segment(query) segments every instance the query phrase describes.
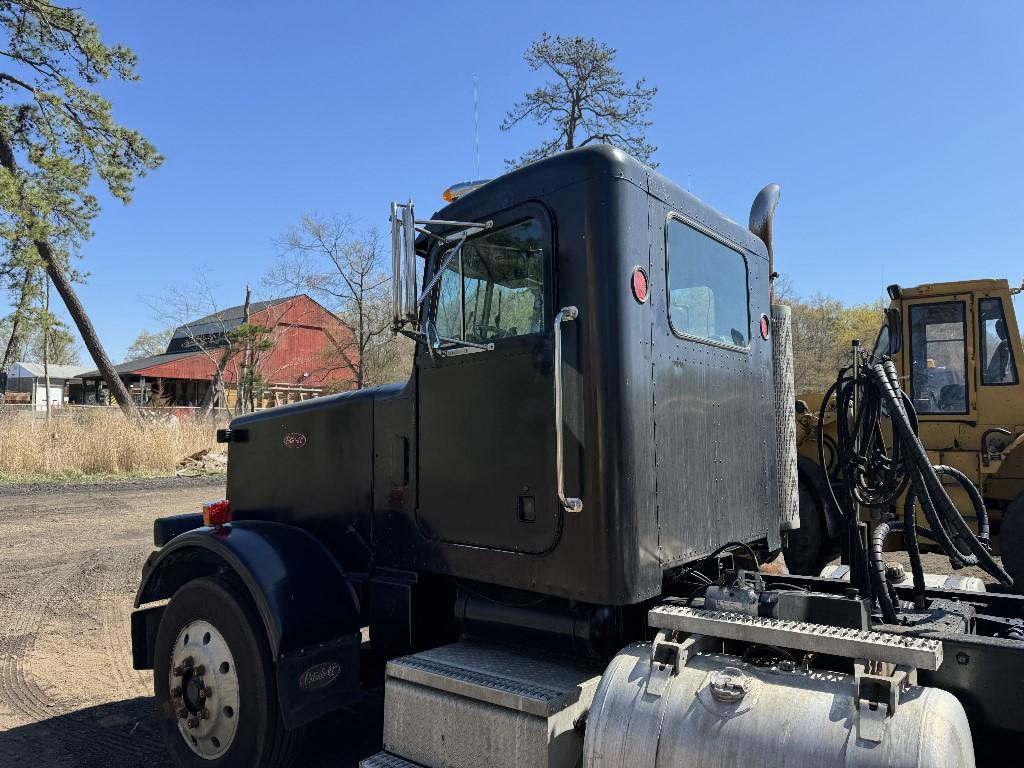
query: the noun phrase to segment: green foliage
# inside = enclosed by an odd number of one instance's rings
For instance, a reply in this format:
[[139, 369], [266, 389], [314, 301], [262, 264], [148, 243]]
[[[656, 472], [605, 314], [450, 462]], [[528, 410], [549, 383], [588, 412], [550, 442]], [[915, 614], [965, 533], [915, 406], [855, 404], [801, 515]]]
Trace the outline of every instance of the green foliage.
[[506, 160], [508, 167], [516, 167], [560, 152], [594, 143], [611, 144], [652, 165], [652, 157], [657, 148], [647, 141], [645, 134], [651, 123], [647, 117], [658, 89], [646, 86], [643, 77], [629, 86], [615, 67], [616, 50], [592, 38], [552, 36], [545, 33], [526, 50], [524, 58], [532, 71], [546, 70], [555, 75], [553, 79], [531, 91], [509, 111], [500, 126], [504, 132], [528, 118], [540, 125], [552, 125], [556, 134], [536, 148], [525, 153], [517, 160]]
[[852, 339], [860, 339], [865, 348], [872, 348], [883, 321], [883, 304], [881, 300], [855, 305], [846, 305], [840, 300], [824, 294], [818, 293], [806, 298], [791, 296], [777, 296], [777, 302], [790, 305], [792, 313], [794, 360], [796, 392], [823, 392], [835, 381], [838, 370], [849, 363]]
[[62, 7], [43, 0], [0, 0], [0, 25], [6, 33], [6, 45], [0, 52], [8, 63], [8, 71], [0, 71], [0, 236], [7, 245], [7, 259], [29, 264], [38, 259], [32, 243], [45, 239], [65, 259], [82, 240], [91, 236], [90, 223], [99, 211], [99, 202], [91, 190], [94, 181], [101, 182], [114, 197], [126, 203], [130, 200], [135, 179], [160, 165], [162, 158], [140, 133], [115, 123], [109, 101], [90, 88], [109, 77], [136, 80], [134, 52], [121, 45], [107, 46], [101, 41], [98, 28], [76, 9]]
[[144, 330], [140, 332], [127, 351], [125, 361], [129, 361], [157, 355], [164, 354], [173, 334], [173, 328], [153, 333]]
[[44, 318], [39, 318], [36, 322], [31, 336], [27, 341], [24, 357], [30, 361], [40, 363], [44, 358], [44, 343], [46, 347], [47, 358], [49, 365], [77, 365], [80, 361], [78, 341], [65, 324], [54, 316], [50, 315], [52, 321], [48, 333], [44, 333]]
[[[115, 123], [110, 103], [93, 88], [105, 79], [136, 80], [135, 54], [124, 46], [103, 44], [97, 27], [79, 10], [53, 4], [47, 0], [0, 0], [0, 28], [5, 33], [0, 49], [5, 65], [0, 72], [0, 250], [0, 276], [9, 282], [12, 274], [24, 273], [26, 284], [35, 272], [43, 269], [63, 300], [103, 378], [127, 416], [138, 417], [136, 406], [116, 373], [71, 283], [82, 278], [71, 269], [70, 257], [91, 234], [91, 223], [101, 207], [93, 189], [104, 186], [113, 197], [129, 203], [136, 179], [159, 166], [163, 159], [140, 133]], [[18, 291], [16, 317], [19, 323], [25, 312], [24, 291]]]

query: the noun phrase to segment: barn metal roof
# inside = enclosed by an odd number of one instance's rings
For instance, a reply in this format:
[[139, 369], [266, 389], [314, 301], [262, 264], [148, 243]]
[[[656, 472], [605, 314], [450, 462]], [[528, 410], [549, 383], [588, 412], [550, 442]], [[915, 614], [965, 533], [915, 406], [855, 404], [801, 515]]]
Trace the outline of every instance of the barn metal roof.
[[[46, 374], [42, 363], [26, 362], [14, 362], [9, 370], [9, 378], [43, 378]], [[59, 365], [48, 365], [50, 379], [67, 379], [78, 378], [90, 368], [84, 366]]]
[[[115, 372], [119, 375], [131, 374], [141, 370], [147, 369], [164, 363], [171, 362], [201, 354], [202, 353], [193, 349], [192, 351], [151, 356], [125, 362], [114, 366]], [[100, 378], [101, 374], [97, 369], [89, 370], [83, 369], [84, 373], [77, 374], [81, 378]]]
[[[244, 321], [244, 304], [216, 312], [189, 322], [176, 328], [167, 348], [167, 352], [185, 352], [187, 347], [195, 338], [204, 338], [204, 346], [213, 347], [226, 345], [226, 334]], [[254, 315], [267, 309], [299, 298], [302, 294], [293, 296], [250, 303], [250, 314]], [[192, 346], [190, 351], [195, 353], [196, 347]]]

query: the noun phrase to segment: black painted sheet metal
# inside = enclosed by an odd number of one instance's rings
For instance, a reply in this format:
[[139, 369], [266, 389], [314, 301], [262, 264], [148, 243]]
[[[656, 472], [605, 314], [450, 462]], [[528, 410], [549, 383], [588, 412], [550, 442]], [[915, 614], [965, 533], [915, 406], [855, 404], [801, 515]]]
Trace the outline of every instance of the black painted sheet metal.
[[657, 447], [657, 485], [661, 559], [665, 566], [695, 560], [729, 541], [752, 542], [766, 537], [771, 547], [779, 541], [774, 444], [773, 390], [770, 341], [761, 338], [757, 328], [760, 314], [767, 311], [767, 293], [759, 288], [768, 265], [755, 254], [745, 251], [750, 281], [750, 347], [743, 350], [677, 337], [669, 325], [664, 231], [670, 208], [661, 207], [659, 220], [651, 216], [662, 236], [653, 240], [658, 257], [652, 259], [652, 301], [655, 306], [653, 338], [654, 416]]

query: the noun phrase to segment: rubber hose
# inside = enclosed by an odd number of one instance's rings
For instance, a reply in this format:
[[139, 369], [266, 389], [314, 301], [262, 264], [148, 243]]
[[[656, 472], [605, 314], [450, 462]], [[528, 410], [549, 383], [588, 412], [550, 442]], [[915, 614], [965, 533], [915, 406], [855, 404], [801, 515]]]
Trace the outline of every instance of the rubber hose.
[[[990, 527], [988, 515], [983, 499], [977, 488], [964, 473], [954, 467], [946, 465], [935, 465], [933, 468], [937, 475], [945, 475], [954, 479], [966, 492], [974, 509], [978, 523], [978, 531], [977, 538], [987, 549], [990, 539]], [[916, 501], [916, 493], [913, 488], [908, 492], [905, 502], [904, 508], [905, 514], [908, 506], [912, 508]]]
[[870, 566], [870, 575], [875, 594], [885, 623], [895, 624], [899, 621], [897, 612], [898, 600], [885, 572], [885, 565], [883, 557], [884, 541], [891, 531], [900, 530], [902, 526], [898, 523], [883, 522], [873, 529], [869, 548]]
[[[889, 380], [880, 381], [884, 397], [890, 406], [890, 416], [900, 439], [906, 442], [909, 454], [916, 466], [912, 473], [914, 495], [919, 496], [926, 515], [941, 546], [954, 564], [962, 567], [981, 564], [981, 550], [987, 552], [975, 539], [972, 543], [973, 534], [949, 498], [916, 435], [912, 439], [906, 434], [909, 430], [905, 411], [895, 405], [895, 394]], [[877, 379], [885, 372], [879, 372], [881, 365], [873, 369]], [[999, 565], [992, 561], [990, 566], [1001, 572]]]
[[913, 507], [908, 508], [905, 504], [903, 522], [904, 540], [911, 566], [913, 577], [913, 601], [916, 609], [921, 610], [925, 608], [925, 594], [926, 588], [918, 538], [918, 530], [916, 524], [916, 513]]
[[903, 406], [903, 397], [896, 397], [890, 377], [884, 366], [876, 365], [871, 368], [879, 385], [883, 399], [889, 407], [891, 420], [912, 461], [917, 467], [915, 486], [927, 516], [930, 503], [935, 505], [936, 520], [929, 519], [934, 528], [939, 520], [951, 529], [952, 536], [945, 536], [945, 531], [934, 531], [941, 536], [962, 542], [972, 554], [965, 556], [959, 547], [953, 546], [945, 553], [965, 565], [978, 565], [1007, 586], [1012, 586], [1013, 580], [996, 562], [987, 548], [974, 534], [947, 494], [921, 443], [911, 429], [907, 413]]

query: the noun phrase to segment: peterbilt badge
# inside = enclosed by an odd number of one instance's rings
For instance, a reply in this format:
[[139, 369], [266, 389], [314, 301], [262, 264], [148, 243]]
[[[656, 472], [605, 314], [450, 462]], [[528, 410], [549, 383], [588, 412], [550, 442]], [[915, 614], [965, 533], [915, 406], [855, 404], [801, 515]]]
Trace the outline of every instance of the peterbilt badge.
[[307, 440], [305, 434], [294, 432], [284, 436], [283, 442], [286, 447], [294, 449], [302, 448], [306, 444]]
[[310, 691], [320, 689], [329, 686], [341, 674], [341, 666], [336, 662], [324, 662], [311, 667], [301, 674], [299, 681], [299, 685], [303, 690]]

